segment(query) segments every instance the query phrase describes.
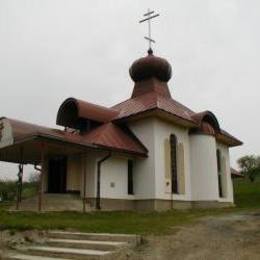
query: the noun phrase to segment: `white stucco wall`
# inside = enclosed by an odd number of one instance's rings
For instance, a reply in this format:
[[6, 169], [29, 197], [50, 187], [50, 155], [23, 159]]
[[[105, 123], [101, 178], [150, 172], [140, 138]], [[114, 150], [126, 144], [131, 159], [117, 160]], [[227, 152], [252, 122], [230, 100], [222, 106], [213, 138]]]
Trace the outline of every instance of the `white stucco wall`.
[[128, 159], [123, 157], [115, 156], [113, 156], [109, 158], [109, 159], [102, 163], [101, 170], [101, 198], [120, 199], [134, 199], [134, 195], [129, 195], [128, 192]]
[[216, 151], [216, 144], [215, 137], [208, 135], [204, 135], [197, 134], [193, 135], [190, 135], [191, 167], [191, 184], [192, 200], [196, 201], [200, 200], [204, 201], [211, 200], [215, 201], [219, 199], [218, 184], [217, 162]]
[[[189, 135], [188, 129], [180, 127], [172, 123], [153, 118], [148, 118], [143, 120], [132, 122], [129, 126], [132, 131], [149, 150], [149, 157], [144, 159], [139, 158], [134, 160], [134, 170], [133, 174], [134, 190], [134, 195], [128, 195], [128, 158], [125, 156], [114, 155], [102, 164], [101, 171], [101, 198], [116, 199], [131, 199], [129, 200], [153, 199], [193, 201], [210, 201], [233, 202], [233, 190], [230, 171], [229, 155], [229, 151], [228, 147], [220, 143], [216, 143], [215, 137], [212, 136], [199, 134]], [[168, 140], [171, 134], [175, 134], [177, 138], [178, 143], [183, 145], [184, 174], [185, 188], [183, 194], [173, 194], [166, 190], [166, 175], [167, 167], [165, 157], [165, 141]], [[86, 197], [92, 198], [96, 198], [97, 172], [97, 162], [107, 154], [98, 152], [92, 152], [87, 154], [87, 158], [81, 158], [81, 160], [86, 160]], [[68, 171], [67, 188], [80, 189], [83, 196], [83, 164], [80, 172], [80, 169], [78, 160], [69, 159]], [[225, 160], [223, 174], [222, 182], [225, 198], [219, 198], [217, 164], [216, 152], [217, 148], [221, 150], [222, 159]]]
[[[191, 182], [190, 181], [190, 153], [189, 140], [188, 129], [180, 127], [172, 123], [163, 121], [159, 119], [156, 119], [154, 128], [155, 146], [154, 152], [155, 164], [155, 176], [156, 190], [156, 194], [155, 198], [160, 199], [186, 200], [190, 200], [191, 196], [190, 187]], [[184, 190], [183, 194], [173, 194], [170, 192], [166, 192], [165, 185], [166, 180], [165, 175], [166, 168], [167, 167], [165, 160], [165, 141], [169, 141], [170, 134], [174, 134], [177, 138], [177, 144], [183, 143], [184, 159], [184, 167], [183, 171], [184, 177]], [[180, 180], [178, 177], [178, 182], [180, 185]], [[168, 163], [170, 168], [170, 161], [166, 163]], [[181, 162], [177, 162], [177, 164]]]
[[155, 178], [155, 129], [156, 119], [150, 118], [146, 118], [148, 119], [143, 119], [138, 121], [132, 122], [128, 125], [129, 127], [137, 137], [144, 145], [148, 149], [149, 153], [149, 157], [144, 159], [139, 159], [135, 161], [134, 175], [134, 179], [135, 199], [153, 199], [156, 197]]
[[[135, 199], [134, 195], [128, 195], [128, 158], [123, 156], [113, 155], [101, 164], [101, 177], [100, 182], [101, 194], [101, 198], [118, 199]], [[108, 153], [97, 153], [93, 152], [87, 154], [86, 161], [86, 197], [91, 198], [95, 198], [97, 190], [97, 164], [98, 160], [102, 159]], [[81, 194], [83, 197], [83, 187], [84, 183], [83, 172], [82, 170], [81, 183]], [[81, 159], [84, 160], [84, 158]]]
[[221, 143], [217, 142], [217, 149], [219, 149], [221, 153], [221, 158], [222, 178], [223, 196], [224, 194], [223, 198], [219, 198], [219, 201], [224, 202], [232, 202], [233, 204], [233, 186], [231, 176], [230, 165], [230, 161], [229, 148], [228, 146]]
[[[135, 195], [136, 199], [163, 199], [186, 200], [190, 200], [191, 196], [190, 187], [191, 183], [190, 178], [190, 158], [188, 129], [180, 127], [172, 123], [163, 121], [155, 118], [151, 118], [143, 120], [137, 121], [130, 124], [130, 128], [139, 139], [147, 148], [149, 151], [149, 157], [143, 160], [137, 160], [135, 166], [135, 187], [136, 191]], [[175, 134], [178, 140], [178, 143], [183, 143], [184, 153], [184, 181], [185, 191], [181, 194], [174, 194], [166, 191], [166, 181], [165, 174], [166, 169], [165, 156], [165, 142], [167, 138], [168, 142], [171, 134]], [[170, 160], [169, 162], [169, 168], [170, 166]]]

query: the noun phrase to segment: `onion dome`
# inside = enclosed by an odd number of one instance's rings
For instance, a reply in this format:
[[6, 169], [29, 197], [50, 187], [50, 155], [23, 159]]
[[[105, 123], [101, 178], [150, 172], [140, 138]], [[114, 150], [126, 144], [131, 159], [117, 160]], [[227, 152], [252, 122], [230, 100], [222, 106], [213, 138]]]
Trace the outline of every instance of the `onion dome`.
[[160, 57], [158, 57], [154, 56], [152, 50], [150, 49], [147, 56], [139, 59], [134, 62], [130, 68], [129, 72], [132, 79], [135, 82], [146, 80], [154, 77], [161, 81], [166, 82], [168, 82], [171, 77], [172, 73], [172, 69], [171, 66], [167, 60]]

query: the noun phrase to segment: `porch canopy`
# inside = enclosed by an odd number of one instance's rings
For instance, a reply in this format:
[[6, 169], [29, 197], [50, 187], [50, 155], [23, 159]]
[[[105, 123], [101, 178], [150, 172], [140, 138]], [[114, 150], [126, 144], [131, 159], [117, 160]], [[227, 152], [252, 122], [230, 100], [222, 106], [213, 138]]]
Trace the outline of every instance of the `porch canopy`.
[[[49, 128], [28, 123], [3, 117], [0, 120], [0, 161], [15, 163], [19, 163], [16, 209], [19, 209], [21, 200], [23, 171], [23, 164], [41, 165], [41, 168], [35, 168], [40, 171], [38, 206], [38, 210], [42, 211], [43, 183], [43, 176], [45, 171], [44, 160], [45, 156], [52, 158], [58, 156], [83, 155], [90, 151], [103, 151], [122, 153], [138, 157], [146, 157], [148, 151], [136, 137], [129, 131], [124, 131], [119, 126], [109, 123], [103, 125], [95, 128], [89, 132], [82, 133], [77, 130], [61, 130]], [[84, 185], [83, 198], [83, 213], [85, 210], [86, 185]], [[86, 180], [86, 167], [84, 167], [84, 184]]]
[[0, 121], [0, 161], [16, 163], [31, 164], [37, 164], [41, 163], [41, 156], [44, 149], [44, 155], [53, 156], [68, 155], [87, 152], [91, 148], [95, 148], [93, 144], [87, 143], [78, 135], [60, 130], [43, 127], [11, 119], [1, 118]]
[[109, 125], [95, 129], [90, 134], [86, 133], [82, 134], [77, 131], [67, 131], [49, 128], [3, 117], [0, 120], [0, 161], [16, 163], [31, 164], [39, 164], [41, 161], [42, 152], [44, 149], [44, 154], [49, 156], [64, 155], [81, 154], [91, 150], [108, 151], [113, 151], [121, 153], [125, 153], [137, 156], [146, 157], [147, 151], [140, 142], [122, 131], [120, 128], [114, 125]]

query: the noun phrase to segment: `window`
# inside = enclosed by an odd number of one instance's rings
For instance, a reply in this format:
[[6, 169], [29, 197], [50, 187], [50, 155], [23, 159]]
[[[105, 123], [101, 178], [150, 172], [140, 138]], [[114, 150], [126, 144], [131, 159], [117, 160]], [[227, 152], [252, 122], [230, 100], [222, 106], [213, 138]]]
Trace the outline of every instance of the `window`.
[[133, 162], [132, 160], [128, 160], [128, 193], [129, 195], [133, 195], [134, 194], [133, 183]]
[[221, 153], [219, 149], [217, 149], [217, 165], [218, 173], [222, 172], [221, 171]]
[[172, 193], [178, 193], [178, 186], [177, 169], [177, 139], [175, 135], [173, 134], [171, 135], [170, 136], [170, 141], [171, 165], [171, 171], [172, 189]]
[[218, 148], [216, 153], [217, 157], [217, 163], [218, 177], [218, 181], [219, 193], [219, 197], [223, 197], [222, 179], [221, 170], [222, 170], [221, 163], [221, 152]]

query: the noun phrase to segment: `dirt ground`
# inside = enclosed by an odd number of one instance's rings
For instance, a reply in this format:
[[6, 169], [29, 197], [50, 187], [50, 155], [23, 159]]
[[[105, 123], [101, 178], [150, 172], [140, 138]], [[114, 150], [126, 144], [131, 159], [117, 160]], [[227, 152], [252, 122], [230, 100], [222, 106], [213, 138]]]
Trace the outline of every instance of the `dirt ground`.
[[[217, 216], [204, 218], [192, 224], [179, 227], [174, 227], [171, 235], [155, 236], [148, 236], [144, 237], [144, 243], [134, 250], [123, 251], [117, 259], [140, 260], [234, 260], [260, 260], [260, 210], [249, 213], [234, 213], [221, 216]], [[8, 230], [0, 233], [0, 260], [2, 259], [1, 256], [6, 250], [6, 245], [18, 245], [21, 243], [44, 240], [44, 232], [29, 231], [11, 234]]]
[[144, 245], [140, 246], [137, 251], [129, 253], [129, 260], [199, 260], [243, 260], [260, 260], [260, 211], [256, 211], [251, 213], [233, 213], [228, 215], [215, 217], [207, 217], [192, 225], [190, 225], [173, 229], [173, 234], [165, 236], [147, 236]]

